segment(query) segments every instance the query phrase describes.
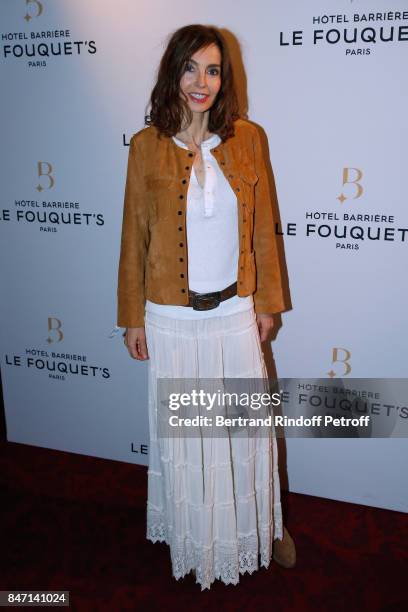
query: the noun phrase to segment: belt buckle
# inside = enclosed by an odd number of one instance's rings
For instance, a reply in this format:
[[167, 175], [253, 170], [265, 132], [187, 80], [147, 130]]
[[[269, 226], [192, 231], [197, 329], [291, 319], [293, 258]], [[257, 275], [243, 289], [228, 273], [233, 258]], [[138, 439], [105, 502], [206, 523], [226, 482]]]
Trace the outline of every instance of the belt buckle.
[[207, 310], [215, 308], [220, 304], [221, 298], [221, 291], [215, 291], [215, 292], [200, 294], [195, 294], [193, 297], [193, 306], [192, 306], [194, 310]]

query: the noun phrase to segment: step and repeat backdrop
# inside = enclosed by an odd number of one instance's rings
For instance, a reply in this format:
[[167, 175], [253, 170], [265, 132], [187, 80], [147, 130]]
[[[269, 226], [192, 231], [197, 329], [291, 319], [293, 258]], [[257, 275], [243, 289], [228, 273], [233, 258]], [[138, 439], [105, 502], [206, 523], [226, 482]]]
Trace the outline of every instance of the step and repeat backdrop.
[[371, 426], [328, 436], [299, 433], [280, 440], [282, 481], [291, 491], [403, 511], [408, 509], [406, 480], [407, 446], [407, 289], [406, 274], [408, 231], [406, 184], [408, 5], [405, 0], [259, 1], [215, 0], [195, 4], [184, 0], [118, 0], [114, 2], [71, 0], [1, 0], [0, 11], [2, 113], [0, 213], [1, 302], [0, 309], [1, 371], [9, 441], [147, 465], [149, 449], [147, 406], [147, 363], [131, 360], [116, 324], [116, 291], [124, 190], [129, 140], [143, 125], [158, 64], [169, 36], [176, 28], [193, 23], [214, 24], [224, 31], [232, 52], [243, 114], [266, 130], [279, 205], [276, 231], [282, 244], [290, 299], [270, 349], [278, 376], [292, 379], [282, 411], [291, 414], [324, 409], [339, 416], [370, 415]]

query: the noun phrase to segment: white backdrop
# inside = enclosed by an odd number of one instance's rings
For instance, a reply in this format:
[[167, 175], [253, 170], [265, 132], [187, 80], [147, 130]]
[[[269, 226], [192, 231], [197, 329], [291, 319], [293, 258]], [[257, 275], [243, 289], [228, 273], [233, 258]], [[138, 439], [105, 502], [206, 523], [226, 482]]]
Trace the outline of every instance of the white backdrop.
[[[0, 220], [1, 242], [1, 362], [8, 440], [142, 464], [148, 463], [148, 427], [146, 397], [146, 365], [129, 358], [116, 324], [116, 288], [128, 139], [141, 128], [155, 73], [169, 33], [188, 23], [213, 24], [227, 30], [232, 41], [240, 89], [247, 94], [248, 117], [266, 129], [277, 189], [292, 305], [282, 317], [282, 325], [272, 347], [279, 377], [374, 379], [367, 386], [381, 393], [381, 419], [391, 419], [395, 430], [407, 418], [405, 397], [395, 397], [389, 409], [390, 380], [386, 392], [379, 378], [407, 378], [407, 285], [405, 279], [408, 216], [405, 199], [408, 8], [406, 1], [343, 0], [327, 1], [221, 0], [193, 3], [183, 0], [118, 0], [114, 3], [74, 0], [0, 1], [2, 113], [2, 170]], [[285, 466], [289, 490], [404, 511], [408, 508], [405, 468], [408, 457], [406, 439], [325, 439], [287, 438]]]

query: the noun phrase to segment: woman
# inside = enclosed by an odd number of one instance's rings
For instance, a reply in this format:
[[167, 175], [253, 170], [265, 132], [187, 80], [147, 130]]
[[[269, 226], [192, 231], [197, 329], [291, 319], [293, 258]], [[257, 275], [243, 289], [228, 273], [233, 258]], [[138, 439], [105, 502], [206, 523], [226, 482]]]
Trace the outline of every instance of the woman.
[[273, 325], [273, 313], [285, 310], [275, 238], [271, 197], [258, 131], [250, 122], [240, 119], [229, 53], [220, 31], [212, 26], [192, 25], [178, 29], [171, 37], [161, 61], [151, 100], [151, 110], [146, 127], [131, 137], [126, 183], [118, 280], [118, 327], [126, 327], [125, 342], [132, 358], [149, 361], [149, 417], [150, 435], [147, 514], [147, 539], [166, 542], [170, 547], [173, 575], [178, 579], [192, 570], [203, 591], [216, 579], [237, 585], [240, 573], [252, 572], [261, 565], [268, 568], [271, 557], [287, 568], [295, 564], [294, 543], [282, 522], [275, 429], [259, 437], [237, 439], [232, 433], [221, 437], [159, 437], [158, 432], [159, 403], [157, 381], [164, 379], [192, 380], [236, 378], [268, 379], [260, 342], [266, 340]]

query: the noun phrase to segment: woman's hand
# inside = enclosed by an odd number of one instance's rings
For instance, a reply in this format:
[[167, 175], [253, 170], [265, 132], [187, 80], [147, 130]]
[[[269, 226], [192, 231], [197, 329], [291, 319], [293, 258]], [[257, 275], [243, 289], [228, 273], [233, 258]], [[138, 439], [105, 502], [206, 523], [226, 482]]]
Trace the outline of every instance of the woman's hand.
[[145, 327], [137, 327], [135, 328], [127, 328], [127, 329], [124, 335], [124, 342], [128, 349], [130, 354], [134, 359], [141, 360], [145, 360], [149, 358], [148, 353], [146, 341], [145, 331]]
[[273, 314], [260, 314], [256, 313], [256, 318], [258, 326], [260, 337], [261, 342], [264, 342], [268, 337], [274, 325]]

